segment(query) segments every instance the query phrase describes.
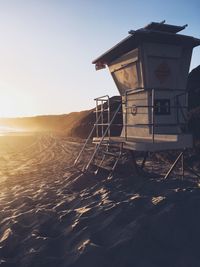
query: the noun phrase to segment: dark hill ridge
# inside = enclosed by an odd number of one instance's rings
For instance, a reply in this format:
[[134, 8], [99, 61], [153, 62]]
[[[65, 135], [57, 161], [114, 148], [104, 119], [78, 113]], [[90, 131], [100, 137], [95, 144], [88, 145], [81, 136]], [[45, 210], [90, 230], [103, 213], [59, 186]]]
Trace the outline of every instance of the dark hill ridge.
[[[78, 112], [73, 112], [68, 114], [60, 115], [52, 115], [20, 118], [4, 119], [0, 119], [0, 124], [11, 127], [18, 127], [27, 129], [31, 131], [49, 131], [58, 132], [63, 134], [67, 136], [86, 138], [88, 135], [95, 121], [94, 109], [89, 110]], [[188, 96], [189, 104], [189, 129], [194, 135], [198, 139], [200, 139], [200, 66], [199, 66], [190, 72], [188, 79], [188, 84], [189, 98]], [[120, 130], [118, 127], [113, 130], [113, 135], [119, 134]], [[117, 118], [117, 123], [121, 123], [121, 118]], [[115, 109], [115, 106], [112, 103], [112, 108]]]
[[[189, 131], [193, 134], [196, 139], [200, 140], [200, 64], [199, 66], [192, 70], [189, 75], [188, 78], [188, 84], [187, 86], [188, 94], [189, 118]], [[70, 132], [72, 136], [84, 137], [85, 138], [89, 132], [94, 122], [94, 115], [92, 111], [92, 110], [86, 114], [81, 119], [75, 123]], [[113, 133], [115, 136], [118, 131], [119, 133], [119, 129], [113, 129]], [[121, 124], [121, 120], [119, 117], [117, 121], [117, 122]]]
[[196, 108], [200, 107], [200, 64], [199, 66], [192, 70], [189, 75], [188, 80], [188, 89], [189, 93], [188, 98], [189, 110], [192, 110]]
[[0, 124], [5, 126], [21, 128], [28, 131], [50, 131], [63, 132], [68, 135], [71, 135], [71, 130], [74, 128], [78, 127], [79, 123], [83, 118], [88, 117], [88, 115], [92, 112], [87, 110], [85, 111], [77, 112], [73, 112], [68, 114], [58, 115], [49, 115], [32, 117], [16, 118], [1, 118], [0, 120]]
[[[95, 117], [94, 109], [90, 109], [92, 110], [87, 110], [79, 112], [73, 112], [68, 114], [58, 115], [51, 115], [31, 117], [17, 118], [5, 118], [0, 119], [0, 124], [5, 126], [21, 128], [28, 131], [39, 132], [55, 132], [67, 136], [72, 137], [87, 138], [95, 122]], [[117, 99], [114, 97], [110, 99], [111, 105], [111, 117], [117, 106], [119, 104], [114, 101], [112, 103], [112, 99]], [[112, 126], [111, 130], [114, 135], [119, 135], [121, 131], [119, 127]], [[115, 123], [122, 123], [121, 117], [116, 118]]]
[[192, 70], [189, 75], [188, 80], [188, 86], [187, 86], [189, 94], [188, 94], [189, 114], [189, 129], [193, 134], [196, 139], [200, 140], [200, 64], [199, 66]]

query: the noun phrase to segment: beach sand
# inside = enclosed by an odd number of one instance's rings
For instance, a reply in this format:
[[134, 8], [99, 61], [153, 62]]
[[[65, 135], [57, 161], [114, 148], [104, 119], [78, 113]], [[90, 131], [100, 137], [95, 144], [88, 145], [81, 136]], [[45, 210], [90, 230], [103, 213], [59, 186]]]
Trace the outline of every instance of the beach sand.
[[[190, 267], [200, 266], [199, 242], [200, 236], [200, 188], [197, 180], [191, 179], [184, 180], [172, 177], [166, 180], [145, 175], [135, 175], [130, 172], [129, 168], [119, 167], [117, 174], [110, 180], [104, 172], [97, 175], [85, 175], [70, 167], [83, 143], [74, 140], [50, 135], [30, 135], [21, 137], [20, 136], [0, 137], [0, 266], [13, 267], [82, 267], [87, 266], [108, 267], [127, 267], [131, 266], [142, 267]], [[154, 164], [158, 170], [161, 163]], [[88, 148], [87, 157], [90, 153], [92, 148]]]

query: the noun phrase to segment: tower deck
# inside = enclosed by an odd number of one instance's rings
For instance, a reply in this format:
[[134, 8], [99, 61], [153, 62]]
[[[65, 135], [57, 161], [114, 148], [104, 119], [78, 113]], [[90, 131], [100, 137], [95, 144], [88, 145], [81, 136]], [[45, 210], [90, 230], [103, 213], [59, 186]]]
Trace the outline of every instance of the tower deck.
[[[139, 137], [129, 138], [112, 136], [103, 138], [105, 143], [110, 143], [113, 145], [123, 143], [123, 148], [131, 150], [142, 151], [148, 151], [153, 152], [157, 151], [174, 150], [184, 149], [188, 148], [192, 148], [193, 144], [192, 136], [189, 134], [183, 134], [179, 135], [154, 135], [154, 141], [152, 141], [152, 137]], [[97, 144], [101, 142], [102, 137], [94, 137], [93, 139], [93, 143]]]

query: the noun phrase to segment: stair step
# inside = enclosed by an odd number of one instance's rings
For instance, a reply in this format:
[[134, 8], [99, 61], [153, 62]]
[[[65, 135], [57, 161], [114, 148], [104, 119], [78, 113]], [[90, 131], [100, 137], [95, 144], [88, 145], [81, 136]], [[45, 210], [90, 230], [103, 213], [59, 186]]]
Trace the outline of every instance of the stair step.
[[[103, 140], [102, 144], [101, 142], [102, 145], [106, 144], [107, 146], [107, 144], [110, 145], [120, 146], [122, 143], [117, 141], [113, 141], [112, 139], [112, 141], [108, 140]], [[100, 143], [101, 141], [100, 137], [101, 138], [100, 136], [99, 139], [95, 139], [95, 137], [92, 142], [96, 144]]]
[[122, 154], [119, 152], [113, 152], [105, 151], [101, 151], [106, 155], [116, 157], [118, 157]]
[[[109, 144], [108, 143], [107, 141], [103, 141], [101, 144], [101, 146], [105, 146]], [[92, 142], [97, 145], [101, 142], [98, 141], [94, 141]]]
[[113, 169], [113, 167], [102, 165], [93, 164], [98, 168], [103, 169], [109, 171], [110, 173]]
[[97, 113], [110, 111], [110, 109], [106, 108], [108, 109], [99, 110], [101, 109], [97, 110], [94, 110], [93, 113]]

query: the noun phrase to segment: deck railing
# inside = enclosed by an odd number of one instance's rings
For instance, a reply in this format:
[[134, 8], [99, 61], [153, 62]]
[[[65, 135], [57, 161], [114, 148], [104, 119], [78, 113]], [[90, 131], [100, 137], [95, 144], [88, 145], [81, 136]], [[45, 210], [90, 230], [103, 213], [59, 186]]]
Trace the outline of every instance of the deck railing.
[[[126, 91], [123, 97], [122, 108], [123, 123], [117, 123], [112, 122], [112, 125], [118, 127], [124, 127], [125, 138], [127, 141], [129, 137], [128, 134], [128, 127], [148, 127], [151, 133], [152, 141], [153, 143], [155, 140], [156, 128], [161, 127], [175, 127], [184, 126], [186, 129], [187, 123], [186, 112], [189, 107], [185, 104], [181, 104], [180, 99], [181, 97], [185, 97], [185, 103], [187, 103], [187, 92], [182, 89], [169, 89], [151, 88], [147, 90], [142, 88], [138, 88], [137, 90], [133, 89], [127, 90]], [[156, 123], [156, 116], [155, 111], [157, 107], [155, 104], [156, 94], [162, 91], [176, 92], [177, 93], [169, 98], [175, 97], [174, 101], [175, 105], [170, 105], [170, 109], [173, 110], [176, 115], [174, 118], [176, 118], [173, 123]], [[95, 125], [96, 131], [96, 137], [101, 137], [105, 135], [105, 130], [111, 122], [112, 118], [111, 112], [110, 99], [108, 95], [104, 95], [95, 99], [96, 103], [96, 111], [95, 109], [96, 117], [96, 121]], [[129, 111], [134, 107], [130, 104], [129, 106], [130, 96], [136, 94], [143, 93], [146, 92], [150, 93], [151, 97], [150, 102], [149, 100], [150, 105], [137, 105], [137, 114], [141, 114], [138, 110], [142, 109], [146, 109], [148, 114], [150, 114], [148, 123], [136, 123], [132, 124], [128, 123], [128, 117], [131, 112]], [[110, 126], [106, 133], [106, 136], [111, 137], [111, 128]], [[121, 112], [121, 110], [118, 111]]]

